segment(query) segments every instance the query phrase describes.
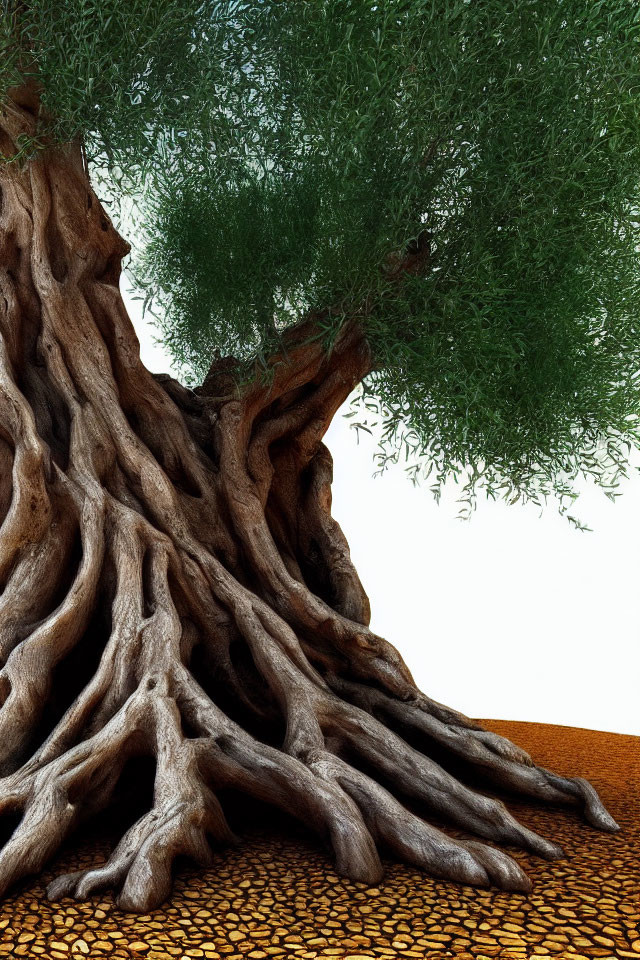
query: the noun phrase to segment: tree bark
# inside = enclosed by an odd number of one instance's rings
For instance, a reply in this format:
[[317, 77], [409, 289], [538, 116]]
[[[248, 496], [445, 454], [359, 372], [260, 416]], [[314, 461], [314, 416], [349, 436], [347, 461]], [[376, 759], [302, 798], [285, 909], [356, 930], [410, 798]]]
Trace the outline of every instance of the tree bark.
[[[79, 145], [50, 149], [23, 167], [16, 163], [0, 167], [0, 813], [21, 816], [0, 854], [0, 891], [44, 866], [75, 826], [109, 806], [128, 757], [151, 755], [157, 761], [152, 808], [127, 831], [105, 864], [54, 880], [48, 896], [86, 898], [99, 888], [114, 887], [122, 909], [147, 911], [169, 896], [173, 858], [183, 853], [206, 865], [214, 846], [233, 839], [216, 793], [228, 786], [293, 813], [323, 836], [333, 850], [339, 872], [375, 884], [382, 874], [378, 850], [384, 848], [442, 878], [528, 890], [529, 880], [511, 856], [473, 839], [453, 839], [403, 806], [396, 793], [472, 835], [525, 847], [547, 858], [561, 856], [560, 848], [517, 823], [501, 802], [472, 789], [444, 769], [449, 757], [467, 778], [548, 802], [581, 804], [590, 823], [604, 830], [618, 829], [589, 784], [538, 768], [521, 749], [420, 693], [398, 651], [369, 630], [369, 604], [331, 509], [332, 460], [321, 440], [337, 408], [372, 365], [366, 338], [356, 322], [344, 325], [331, 352], [325, 352], [312, 318], [288, 331], [265, 376], [237, 385], [230, 360], [215, 363], [201, 389], [190, 391], [168, 376], [152, 376], [140, 362], [138, 342], [119, 292], [121, 261], [129, 248], [113, 227], [88, 180]], [[20, 90], [0, 113], [0, 149], [11, 156], [21, 133], [32, 131], [37, 103], [30, 91]]]

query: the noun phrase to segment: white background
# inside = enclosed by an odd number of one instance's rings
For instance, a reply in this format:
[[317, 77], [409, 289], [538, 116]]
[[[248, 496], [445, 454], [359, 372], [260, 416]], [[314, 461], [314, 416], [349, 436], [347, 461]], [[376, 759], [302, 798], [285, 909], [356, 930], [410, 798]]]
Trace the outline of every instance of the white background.
[[[334, 456], [333, 513], [347, 535], [353, 559], [372, 603], [372, 628], [398, 647], [420, 687], [431, 697], [474, 717], [545, 722], [640, 735], [640, 472], [635, 472], [614, 504], [600, 490], [586, 487], [574, 511], [594, 532], [577, 532], [551, 505], [541, 514], [537, 507], [510, 506], [481, 499], [470, 522], [458, 520], [454, 494], [437, 505], [427, 487], [414, 488], [399, 466], [374, 479], [376, 441], [361, 433], [359, 444], [349, 421], [337, 414], [326, 441]], [[153, 372], [170, 372], [170, 361], [162, 348], [153, 343], [154, 331], [141, 317], [138, 303], [129, 300], [124, 279], [125, 297], [140, 339], [143, 360]]]

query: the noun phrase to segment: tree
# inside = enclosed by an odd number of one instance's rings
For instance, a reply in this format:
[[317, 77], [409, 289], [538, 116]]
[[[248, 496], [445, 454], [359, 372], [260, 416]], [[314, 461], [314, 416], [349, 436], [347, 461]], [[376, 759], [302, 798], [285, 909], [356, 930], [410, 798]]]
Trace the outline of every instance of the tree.
[[[589, 473], [611, 493], [637, 439], [640, 290], [637, 251], [640, 106], [637, 7], [629, 0], [381, 0], [151, 0], [32, 0], [6, 5], [2, 17], [0, 219], [0, 809], [20, 821], [0, 852], [0, 888], [42, 868], [74, 826], [109, 806], [127, 758], [152, 755], [156, 765], [152, 808], [127, 831], [105, 865], [54, 880], [48, 895], [86, 897], [100, 887], [114, 887], [122, 908], [147, 911], [169, 895], [173, 858], [184, 853], [206, 865], [214, 846], [232, 839], [217, 792], [227, 786], [295, 813], [330, 843], [341, 873], [373, 884], [381, 877], [379, 847], [449, 880], [526, 891], [531, 885], [514, 858], [482, 841], [450, 838], [401, 804], [402, 795], [471, 835], [559, 857], [560, 847], [523, 827], [489, 791], [504, 789], [540, 800], [580, 805], [591, 825], [617, 830], [589, 783], [540, 769], [520, 748], [419, 692], [398, 651], [369, 630], [369, 604], [331, 510], [332, 461], [321, 439], [336, 411], [358, 383], [383, 417], [388, 456], [406, 442], [441, 478], [466, 472], [470, 497], [477, 488], [514, 498], [571, 497], [574, 477]], [[189, 385], [146, 371], [119, 290], [122, 261], [131, 250], [112, 223], [129, 217], [136, 240], [132, 267]], [[112, 219], [95, 191], [110, 191]]]

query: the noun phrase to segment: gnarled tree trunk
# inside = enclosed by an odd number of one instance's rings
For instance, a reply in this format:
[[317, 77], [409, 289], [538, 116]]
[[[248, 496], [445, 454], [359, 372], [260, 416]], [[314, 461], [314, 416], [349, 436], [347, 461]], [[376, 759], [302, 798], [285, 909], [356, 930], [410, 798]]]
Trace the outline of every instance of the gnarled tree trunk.
[[[607, 831], [617, 829], [589, 784], [540, 769], [516, 746], [421, 694], [397, 651], [368, 629], [369, 606], [341, 530], [330, 515], [332, 460], [321, 440], [335, 411], [371, 366], [366, 340], [356, 323], [345, 326], [328, 356], [309, 321], [287, 332], [282, 353], [270, 361], [271, 375], [237, 389], [226, 362], [215, 364], [201, 389], [191, 392], [167, 376], [153, 376], [141, 365], [136, 337], [119, 292], [120, 264], [129, 247], [115, 231], [89, 183], [78, 147], [51, 149], [24, 167], [4, 165], [0, 179], [0, 813], [18, 812], [22, 819], [0, 853], [0, 890], [46, 863], [75, 824], [108, 806], [127, 758], [148, 753], [157, 760], [152, 808], [127, 831], [106, 864], [54, 880], [48, 895], [86, 897], [100, 887], [115, 887], [122, 908], [147, 911], [169, 895], [172, 859], [181, 853], [207, 864], [211, 846], [232, 839], [216, 792], [228, 786], [295, 813], [331, 844], [341, 873], [374, 883], [381, 875], [380, 846], [442, 878], [526, 891], [530, 884], [513, 858], [481, 842], [450, 838], [404, 807], [388, 787], [475, 836], [526, 847], [548, 858], [562, 855], [558, 847], [518, 824], [502, 803], [469, 788], [428, 757], [428, 746], [499, 787], [549, 801], [579, 803], [592, 824]], [[0, 148], [11, 155], [19, 135], [32, 128], [35, 103], [23, 89], [0, 115]], [[422, 735], [425, 753], [408, 743]]]

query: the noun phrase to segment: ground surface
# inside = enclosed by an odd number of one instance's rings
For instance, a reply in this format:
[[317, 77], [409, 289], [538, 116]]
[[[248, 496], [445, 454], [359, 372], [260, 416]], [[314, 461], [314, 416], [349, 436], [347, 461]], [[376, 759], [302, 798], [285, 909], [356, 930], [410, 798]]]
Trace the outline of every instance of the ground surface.
[[235, 960], [273, 957], [400, 958], [564, 957], [640, 958], [640, 738], [554, 726], [487, 721], [485, 725], [529, 750], [535, 761], [566, 774], [588, 776], [623, 829], [616, 835], [597, 833], [571, 812], [508, 801], [510, 807], [525, 824], [562, 844], [568, 858], [550, 863], [516, 850], [512, 851], [534, 882], [533, 892], [527, 896], [437, 882], [408, 867], [387, 861], [384, 882], [375, 889], [337, 877], [327, 856], [302, 830], [279, 823], [267, 835], [255, 828], [241, 847], [219, 853], [214, 868], [202, 874], [187, 867], [180, 872], [171, 901], [149, 915], [127, 915], [115, 909], [110, 895], [83, 904], [68, 900], [51, 904], [44, 897], [45, 884], [56, 874], [95, 863], [97, 854], [108, 852], [109, 844], [101, 838], [65, 850], [40, 880], [22, 886], [0, 904], [0, 955], [39, 956], [47, 958], [112, 957], [163, 960], [203, 957]]

